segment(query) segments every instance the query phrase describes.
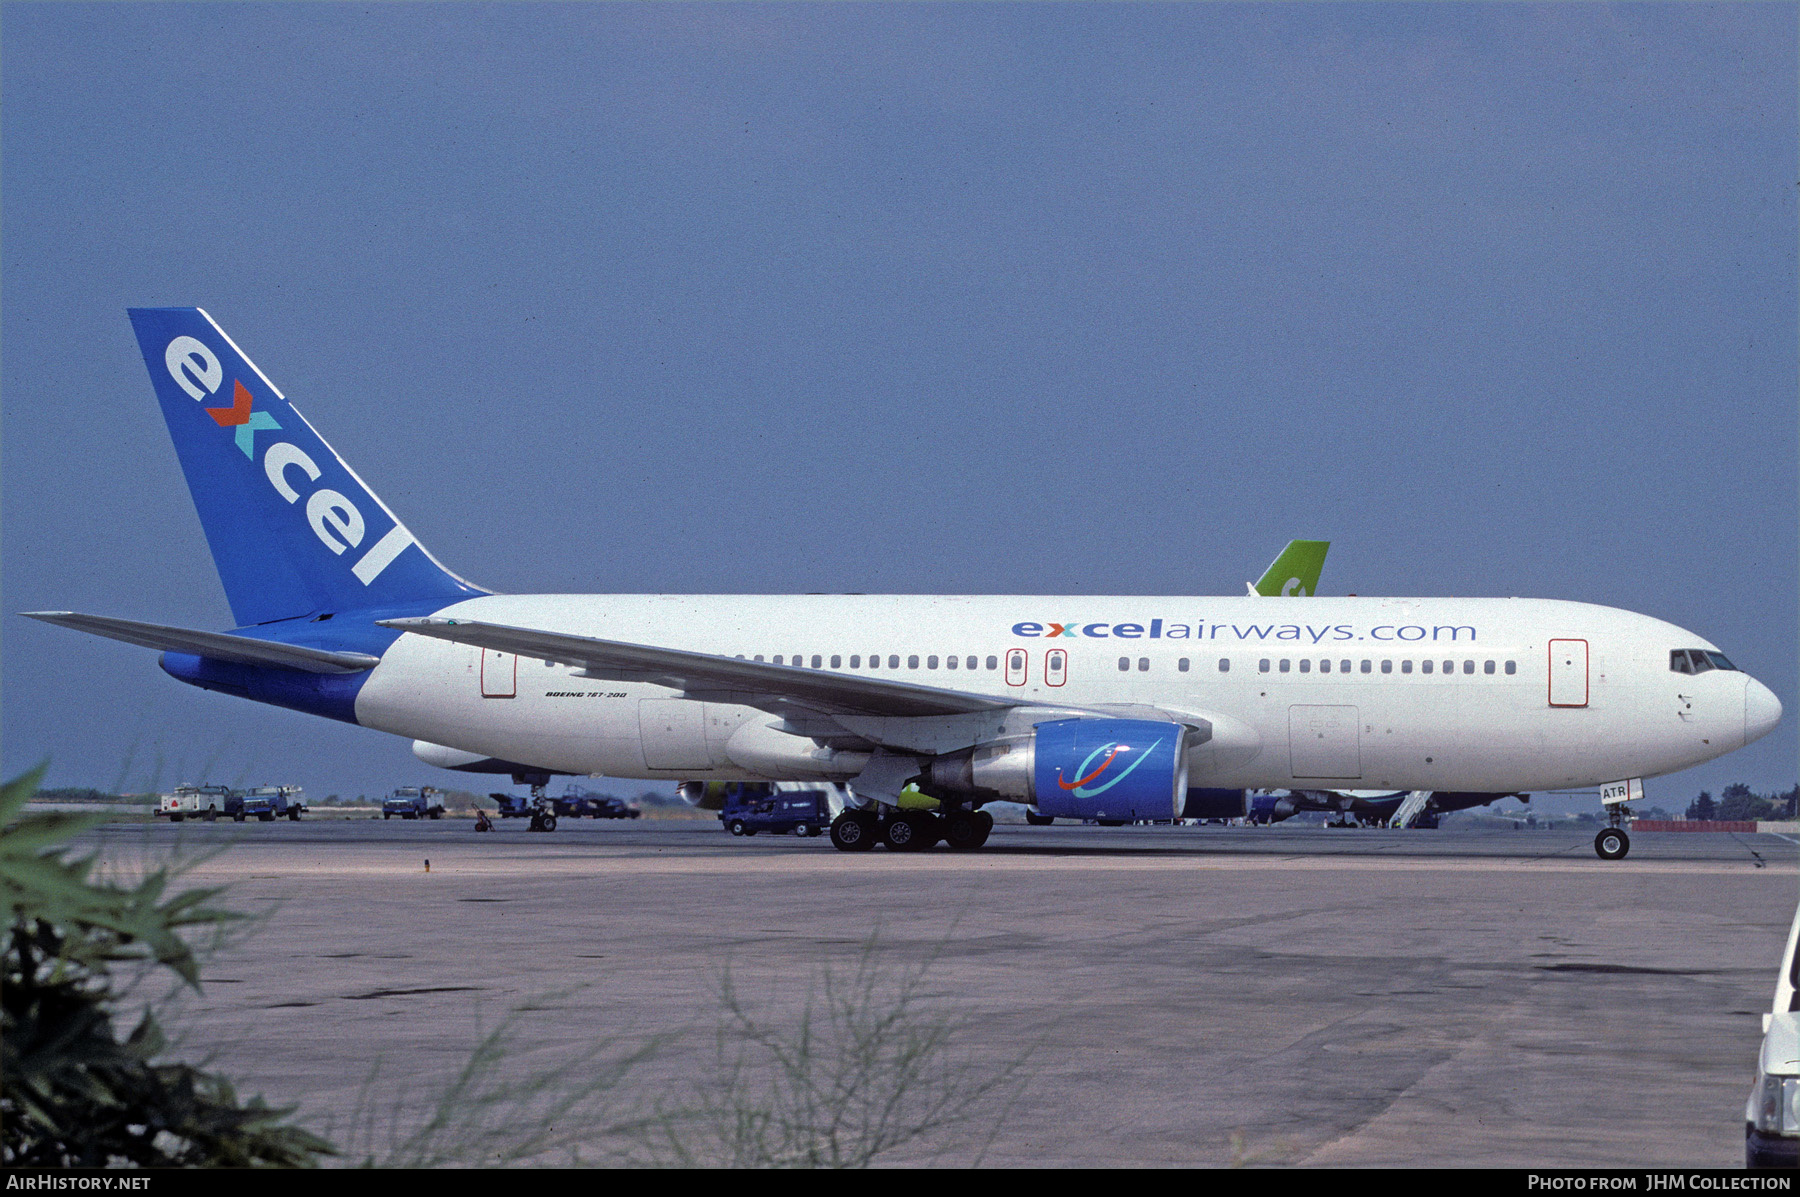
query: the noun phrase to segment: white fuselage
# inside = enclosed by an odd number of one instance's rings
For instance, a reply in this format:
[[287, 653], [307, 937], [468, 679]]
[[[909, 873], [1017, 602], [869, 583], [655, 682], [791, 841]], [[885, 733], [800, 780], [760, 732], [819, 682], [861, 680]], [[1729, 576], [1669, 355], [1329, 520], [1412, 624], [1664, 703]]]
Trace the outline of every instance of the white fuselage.
[[[1355, 789], [1507, 791], [1576, 787], [1677, 771], [1734, 750], [1773, 727], [1781, 708], [1767, 688], [1735, 669], [1690, 675], [1670, 670], [1670, 650], [1714, 647], [1700, 637], [1655, 618], [1590, 604], [1536, 599], [1196, 598], [852, 595], [776, 596], [486, 596], [447, 606], [438, 615], [1014, 698], [1045, 707], [1142, 708], [1201, 714], [1216, 726], [1216, 737], [1189, 754], [1189, 785], [1255, 788], [1331, 783]], [[783, 780], [781, 766], [745, 749], [744, 727], [771, 722], [770, 714], [746, 704], [688, 699], [664, 686], [592, 679], [574, 667], [408, 634], [392, 645], [356, 698], [356, 718], [364, 725], [471, 753], [571, 773], [655, 779]], [[821, 776], [813, 767], [791, 772], [795, 780]]]

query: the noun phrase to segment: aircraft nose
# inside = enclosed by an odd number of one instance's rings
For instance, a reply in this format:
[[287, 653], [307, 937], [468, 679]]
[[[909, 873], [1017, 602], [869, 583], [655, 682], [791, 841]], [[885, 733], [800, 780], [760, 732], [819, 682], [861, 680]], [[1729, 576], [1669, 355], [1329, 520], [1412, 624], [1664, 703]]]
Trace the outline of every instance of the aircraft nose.
[[1755, 741], [1774, 729], [1782, 716], [1782, 704], [1769, 688], [1753, 678], [1746, 678], [1744, 727], [1746, 744]]

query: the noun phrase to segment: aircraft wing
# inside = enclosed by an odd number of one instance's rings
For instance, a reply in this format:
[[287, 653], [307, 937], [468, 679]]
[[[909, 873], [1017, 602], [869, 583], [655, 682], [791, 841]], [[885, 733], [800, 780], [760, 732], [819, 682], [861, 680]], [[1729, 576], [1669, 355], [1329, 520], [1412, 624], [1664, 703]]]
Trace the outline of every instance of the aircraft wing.
[[361, 672], [379, 664], [379, 658], [368, 654], [303, 647], [223, 633], [209, 632], [71, 612], [26, 612], [21, 614], [41, 621], [153, 649], [193, 654], [215, 660], [242, 664], [283, 667], [311, 673], [334, 674]]
[[696, 698], [760, 705], [757, 695], [783, 699], [826, 713], [905, 717], [963, 714], [1003, 710], [1026, 705], [1022, 700], [950, 690], [887, 679], [777, 665], [691, 651], [649, 646], [482, 622], [436, 617], [378, 620], [382, 626], [430, 637], [538, 659], [579, 664], [589, 676], [601, 679], [646, 682], [678, 689]]

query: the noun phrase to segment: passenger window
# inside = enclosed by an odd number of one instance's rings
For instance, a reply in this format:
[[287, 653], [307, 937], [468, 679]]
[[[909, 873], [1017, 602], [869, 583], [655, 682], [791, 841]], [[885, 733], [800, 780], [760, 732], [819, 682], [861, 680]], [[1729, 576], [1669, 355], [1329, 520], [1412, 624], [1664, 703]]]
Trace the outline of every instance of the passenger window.
[[[1411, 674], [1413, 671], [1413, 664], [1410, 659], [1401, 660], [1401, 670], [1402, 674]], [[1428, 665], [1426, 671], [1429, 672]]]
[[756, 654], [753, 659], [757, 662], [763, 662], [765, 658], [762, 654]]
[[986, 666], [987, 670], [992, 671], [997, 669], [997, 658], [991, 655], [986, 658]]
[[959, 658], [955, 656], [947, 656], [945, 660], [946, 668], [953, 670], [959, 668]]
[[[1388, 674], [1392, 673], [1393, 667], [1393, 661], [1390, 659], [1384, 659], [1381, 663], [1381, 673]], [[1364, 672], [1368, 672], [1369, 662], [1364, 661]]]
[[1342, 660], [1340, 663], [1340, 672], [1348, 673], [1351, 672], [1352, 666], [1352, 662], [1349, 660]]
[[1472, 660], [1465, 659], [1463, 666], [1463, 673], [1466, 675], [1472, 675], [1475, 670], [1475, 662]]
[[821, 656], [816, 654], [811, 657], [811, 667], [817, 669], [821, 667]]
[[1290, 671], [1290, 661], [1287, 659], [1281, 659], [1279, 663], [1279, 672], [1286, 673]]
[[841, 668], [842, 662], [841, 656], [834, 654], [830, 660], [830, 668], [837, 669]]
[[888, 668], [893, 669], [899, 668], [900, 658], [896, 655], [890, 654], [888, 658]]
[[938, 658], [935, 654], [927, 657], [927, 668], [934, 670], [938, 668]]
[[967, 670], [974, 670], [978, 668], [978, 658], [972, 655], [967, 657], [965, 662]]
[[1516, 663], [1510, 660], [1505, 662], [1505, 673], [1510, 676], [1516, 674]]
[[1188, 658], [1179, 658], [1177, 664], [1177, 668], [1179, 672], [1188, 672], [1190, 668], [1190, 663]]
[[1259, 662], [1259, 672], [1266, 673], [1270, 671], [1270, 659], [1261, 659]]
[[1433, 671], [1434, 662], [1427, 660], [1421, 662], [1420, 668], [1423, 674], [1431, 674]]
[[783, 664], [783, 655], [778, 654], [773, 657], [772, 663], [778, 665]]
[[1454, 661], [1448, 660], [1443, 661], [1443, 673], [1450, 674], [1454, 672]]
[[1150, 666], [1150, 662], [1148, 658], [1140, 658], [1138, 661], [1138, 670], [1141, 672], [1147, 672]]
[[[861, 662], [861, 655], [851, 655], [848, 666], [852, 669], [860, 668]], [[835, 657], [834, 659], [834, 667], [835, 665]]]
[[917, 669], [920, 663], [918, 655], [908, 655], [907, 666], [910, 669]]
[[1046, 652], [1044, 662], [1044, 677], [1046, 686], [1061, 687], [1066, 681], [1067, 655], [1065, 650], [1055, 649]]
[[1129, 671], [1130, 665], [1129, 657], [1122, 657], [1118, 659], [1118, 667], [1121, 672]]
[[1311, 661], [1308, 659], [1301, 659], [1299, 663], [1299, 671], [1302, 673], [1309, 673], [1311, 670]]
[[[1220, 658], [1218, 664], [1219, 672], [1230, 672], [1231, 663], [1228, 658]], [[1186, 669], [1186, 662], [1183, 658], [1183, 668]]]
[[1496, 670], [1496, 662], [1492, 660], [1488, 660], [1484, 662], [1484, 674], [1489, 675], [1493, 675]]
[[1328, 659], [1320, 660], [1319, 667], [1321, 673], [1331, 673], [1331, 661]]

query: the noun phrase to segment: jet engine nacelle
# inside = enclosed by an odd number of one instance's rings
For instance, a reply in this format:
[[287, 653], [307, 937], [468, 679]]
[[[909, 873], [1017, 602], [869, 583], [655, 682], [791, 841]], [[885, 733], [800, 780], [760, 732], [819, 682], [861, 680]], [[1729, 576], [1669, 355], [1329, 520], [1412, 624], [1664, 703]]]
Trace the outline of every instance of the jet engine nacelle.
[[921, 788], [934, 796], [971, 796], [980, 800], [1001, 799], [1034, 804], [1043, 815], [1068, 818], [1122, 820], [1178, 818], [1187, 789], [1186, 740], [1189, 728], [1178, 723], [1119, 719], [1071, 719], [1041, 723], [1026, 735], [1013, 736], [933, 759], [925, 768]]

